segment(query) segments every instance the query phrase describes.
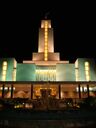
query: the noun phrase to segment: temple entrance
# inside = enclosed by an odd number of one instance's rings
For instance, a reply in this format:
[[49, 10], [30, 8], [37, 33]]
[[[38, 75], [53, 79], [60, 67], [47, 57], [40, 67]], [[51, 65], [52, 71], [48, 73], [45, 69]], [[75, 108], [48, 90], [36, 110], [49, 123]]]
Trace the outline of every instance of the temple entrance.
[[51, 97], [51, 94], [52, 90], [50, 89], [40, 89], [41, 97], [42, 98], [46, 98]]
[[50, 84], [52, 85], [48, 84], [41, 84], [43, 85], [39, 84], [37, 85], [33, 85], [33, 93], [34, 91], [33, 95], [33, 99], [37, 99], [48, 98], [53, 98], [53, 97], [57, 99], [58, 99], [58, 92], [59, 94], [58, 90], [58, 86], [56, 85], [54, 85]]

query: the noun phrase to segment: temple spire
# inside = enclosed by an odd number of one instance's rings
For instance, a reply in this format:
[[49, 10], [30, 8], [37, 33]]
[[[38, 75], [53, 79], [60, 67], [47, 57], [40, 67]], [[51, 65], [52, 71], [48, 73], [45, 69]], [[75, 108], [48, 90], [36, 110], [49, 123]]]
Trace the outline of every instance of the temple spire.
[[50, 21], [49, 17], [49, 12], [45, 14], [45, 18], [48, 18], [48, 19], [41, 20], [41, 27], [39, 28], [39, 32], [38, 47], [38, 53], [34, 53], [33, 56], [33, 62], [34, 60], [37, 61], [35, 60], [42, 61], [48, 61], [55, 60], [59, 60], [59, 55], [58, 53], [54, 53], [54, 39], [53, 28], [51, 26], [51, 19]]

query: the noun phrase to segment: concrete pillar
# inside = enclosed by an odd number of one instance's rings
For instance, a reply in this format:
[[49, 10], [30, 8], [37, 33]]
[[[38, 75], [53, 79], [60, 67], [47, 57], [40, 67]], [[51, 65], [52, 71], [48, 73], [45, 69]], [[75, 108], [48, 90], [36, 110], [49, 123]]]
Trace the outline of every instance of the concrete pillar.
[[88, 98], [90, 96], [89, 91], [89, 85], [87, 83], [87, 92]]
[[79, 99], [81, 99], [81, 94], [80, 85], [79, 83], [78, 87]]
[[2, 90], [2, 98], [4, 98], [4, 85], [3, 83]]
[[33, 84], [31, 84], [31, 99], [33, 99]]
[[11, 98], [13, 98], [13, 83], [11, 86]]
[[60, 84], [58, 88], [59, 90], [59, 99], [61, 99], [61, 86]]

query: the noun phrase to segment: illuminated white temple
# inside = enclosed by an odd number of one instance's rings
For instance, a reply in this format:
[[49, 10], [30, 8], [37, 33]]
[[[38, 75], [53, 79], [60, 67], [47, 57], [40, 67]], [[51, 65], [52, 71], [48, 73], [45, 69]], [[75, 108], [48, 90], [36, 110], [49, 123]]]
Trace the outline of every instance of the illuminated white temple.
[[[54, 34], [53, 29], [51, 25], [51, 20], [42, 20], [41, 22], [41, 26], [39, 29], [38, 47], [38, 51], [37, 53], [33, 53], [32, 58], [32, 60], [24, 60], [23, 63], [17, 63], [17, 61], [13, 58], [1, 58], [0, 61], [0, 91], [1, 89], [0, 96], [3, 97], [22, 97], [22, 96], [19, 91], [23, 91], [24, 95], [24, 97], [31, 97], [36, 98], [37, 95], [41, 97], [41, 90], [44, 89], [50, 90], [50, 95], [55, 95], [57, 99], [58, 98], [71, 97], [73, 98], [78, 97], [87, 97], [81, 94], [87, 87], [88, 95], [95, 95], [96, 87], [95, 80], [96, 82], [96, 65], [94, 59], [90, 58], [77, 58], [77, 60], [73, 63], [68, 63], [70, 62], [65, 60], [63, 61], [60, 60], [60, 55], [58, 52], [54, 52]], [[5, 94], [5, 90], [9, 91]], [[80, 85], [82, 82], [82, 86]], [[61, 44], [59, 45], [62, 45], [62, 41]]]

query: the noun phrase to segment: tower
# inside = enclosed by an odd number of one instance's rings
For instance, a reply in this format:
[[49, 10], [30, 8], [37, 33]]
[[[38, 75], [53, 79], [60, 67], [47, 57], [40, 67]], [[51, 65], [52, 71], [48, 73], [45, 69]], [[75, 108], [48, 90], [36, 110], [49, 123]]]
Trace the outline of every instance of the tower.
[[51, 26], [51, 20], [45, 20], [47, 19], [41, 21], [41, 27], [39, 29], [39, 33], [38, 48], [38, 53], [33, 53], [33, 59], [31, 60], [36, 61], [56, 61], [60, 60], [59, 57], [59, 53], [54, 53], [54, 40], [53, 36], [54, 38], [53, 28]]

